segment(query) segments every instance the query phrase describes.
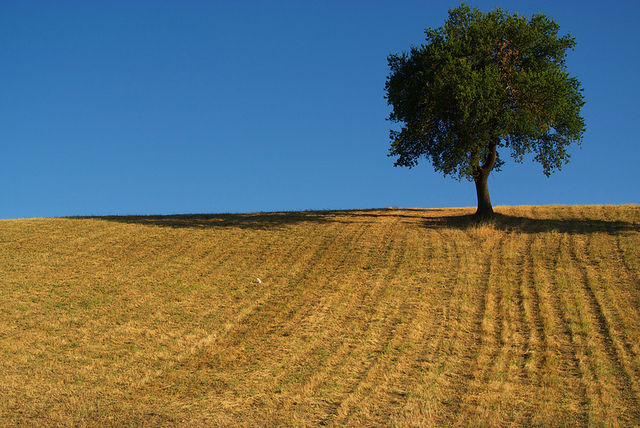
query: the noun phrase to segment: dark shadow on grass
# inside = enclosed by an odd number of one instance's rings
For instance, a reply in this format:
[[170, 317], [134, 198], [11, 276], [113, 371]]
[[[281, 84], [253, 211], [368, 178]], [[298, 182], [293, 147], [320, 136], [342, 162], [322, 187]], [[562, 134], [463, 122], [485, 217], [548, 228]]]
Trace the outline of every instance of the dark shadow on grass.
[[556, 231], [561, 233], [580, 234], [603, 233], [616, 234], [626, 231], [640, 231], [640, 224], [621, 221], [614, 221], [595, 219], [576, 219], [572, 218], [562, 219], [542, 219], [507, 215], [495, 213], [493, 218], [484, 222], [479, 221], [474, 215], [430, 217], [425, 217], [423, 223], [424, 228], [448, 228], [467, 229], [477, 227], [486, 224], [499, 230], [514, 231], [524, 233], [536, 233]]
[[201, 214], [167, 215], [119, 216], [82, 217], [71, 217], [76, 219], [90, 218], [123, 223], [175, 228], [198, 228], [202, 229], [213, 228], [237, 228], [262, 230], [277, 229], [300, 223], [329, 223], [340, 222], [339, 215], [347, 215], [348, 211], [300, 211], [294, 212], [249, 213], [245, 214]]
[[[445, 215], [456, 209], [414, 209], [410, 210], [378, 209], [361, 210], [313, 211], [280, 212], [237, 214], [207, 214], [85, 217], [70, 217], [80, 219], [91, 218], [122, 223], [175, 228], [234, 228], [264, 230], [282, 229], [300, 223], [328, 224], [333, 223], [373, 222], [382, 217], [394, 217], [403, 222], [417, 224], [425, 228], [438, 229], [444, 228], [467, 229], [482, 225], [474, 215]], [[595, 219], [541, 219], [497, 214], [487, 223], [496, 229], [529, 233], [536, 233], [554, 231], [565, 233], [584, 234], [600, 232], [615, 234], [625, 231], [640, 231], [640, 224], [621, 221], [610, 221]]]

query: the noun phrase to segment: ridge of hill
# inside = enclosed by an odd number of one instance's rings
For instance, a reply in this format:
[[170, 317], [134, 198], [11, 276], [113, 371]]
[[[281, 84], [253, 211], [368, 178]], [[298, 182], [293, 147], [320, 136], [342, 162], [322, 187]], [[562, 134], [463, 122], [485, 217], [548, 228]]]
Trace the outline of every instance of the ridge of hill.
[[54, 218], [0, 221], [0, 424], [110, 426], [137, 425], [336, 425], [640, 425], [640, 205], [616, 206], [545, 206], [497, 207], [498, 217], [492, 223], [476, 225], [470, 209], [394, 209], [246, 214]]

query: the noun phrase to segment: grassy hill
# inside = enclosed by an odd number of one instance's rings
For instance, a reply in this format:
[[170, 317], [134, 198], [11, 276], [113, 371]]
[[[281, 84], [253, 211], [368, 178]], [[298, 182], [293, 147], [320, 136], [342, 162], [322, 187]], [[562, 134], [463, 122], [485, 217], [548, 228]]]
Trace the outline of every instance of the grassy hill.
[[0, 424], [75, 425], [388, 425], [513, 424], [532, 425], [640, 424], [640, 206], [500, 207], [494, 224], [478, 226], [469, 219], [472, 209], [374, 210], [225, 215], [27, 219], [0, 221]]

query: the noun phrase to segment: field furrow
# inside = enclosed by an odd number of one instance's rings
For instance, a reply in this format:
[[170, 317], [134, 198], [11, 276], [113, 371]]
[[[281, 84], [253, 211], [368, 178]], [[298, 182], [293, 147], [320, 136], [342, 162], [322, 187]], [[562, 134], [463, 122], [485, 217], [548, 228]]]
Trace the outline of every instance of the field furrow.
[[[609, 413], [621, 416], [621, 422], [637, 419], [640, 415], [635, 413], [639, 408], [635, 388], [634, 376], [629, 374], [628, 367], [624, 362], [629, 360], [624, 351], [624, 339], [620, 338], [620, 333], [612, 328], [611, 313], [606, 310], [602, 299], [597, 296], [593, 279], [590, 277], [587, 267], [588, 262], [578, 256], [578, 243], [572, 236], [567, 245], [570, 250], [571, 264], [574, 271], [573, 277], [577, 277], [574, 293], [581, 315], [583, 328], [582, 333], [590, 349], [587, 355], [591, 356], [592, 369], [600, 379], [601, 387], [605, 392], [602, 397], [610, 402], [609, 406], [621, 406]], [[611, 397], [617, 398], [614, 403]], [[629, 410], [634, 413], [628, 415]], [[621, 354], [627, 357], [622, 359]]]
[[543, 241], [534, 241], [534, 254], [538, 253], [541, 260], [536, 259], [536, 270], [540, 275], [535, 279], [540, 285], [540, 296], [544, 304], [543, 314], [549, 333], [549, 340], [548, 355], [544, 360], [549, 364], [543, 369], [541, 382], [543, 389], [556, 389], [558, 393], [557, 397], [562, 397], [561, 406], [555, 405], [552, 410], [553, 414], [548, 416], [562, 424], [586, 424], [589, 420], [589, 407], [595, 396], [599, 396], [599, 389], [593, 390], [587, 380], [588, 369], [579, 357], [577, 340], [572, 326], [572, 320], [567, 309], [566, 285], [559, 280], [558, 272], [563, 241], [562, 235], [552, 234], [544, 237]]
[[[361, 264], [360, 269], [368, 268], [375, 257], [379, 257], [392, 262], [378, 272], [373, 272], [368, 282], [361, 285], [360, 293], [351, 291], [352, 301], [346, 304], [349, 293], [346, 292], [327, 307], [335, 308], [336, 323], [340, 324], [344, 334], [338, 337], [326, 337], [322, 342], [328, 353], [321, 365], [315, 369], [310, 377], [296, 386], [288, 397], [283, 397], [283, 403], [278, 406], [281, 413], [289, 413], [294, 404], [297, 411], [306, 405], [318, 413], [317, 420], [328, 423], [342, 403], [356, 390], [378, 363], [377, 355], [383, 351], [391, 340], [395, 331], [395, 324], [400, 307], [398, 303], [391, 300], [388, 292], [390, 281], [404, 257], [405, 246], [396, 244], [398, 231], [396, 227], [397, 223], [392, 222], [381, 238], [380, 243]], [[354, 269], [349, 273], [345, 273], [340, 280], [345, 284], [351, 285], [357, 282], [354, 273], [358, 271]], [[368, 360], [364, 365], [361, 357], [354, 361], [353, 356], [368, 356]], [[367, 340], [352, 341], [356, 336]]]
[[524, 259], [520, 278], [519, 282], [521, 286], [522, 306], [522, 310], [525, 322], [529, 324], [529, 328], [525, 329], [529, 334], [523, 368], [524, 368], [531, 383], [537, 385], [539, 378], [539, 374], [546, 363], [545, 359], [548, 347], [548, 339], [544, 322], [542, 318], [542, 305], [536, 283], [535, 279], [534, 264], [532, 254], [533, 238], [530, 234], [524, 237], [525, 241], [523, 249]]
[[[362, 379], [347, 398], [342, 401], [337, 409], [333, 423], [338, 425], [363, 423], [363, 418], [366, 414], [366, 420], [379, 424], [386, 424], [397, 410], [399, 403], [405, 402], [411, 390], [410, 386], [413, 379], [419, 375], [422, 365], [423, 352], [436, 333], [437, 321], [430, 314], [433, 309], [431, 301], [423, 302], [425, 285], [412, 281], [408, 284], [403, 284], [411, 270], [416, 269], [433, 270], [433, 259], [414, 260], [404, 263], [404, 269], [399, 265], [393, 277], [389, 279], [391, 290], [393, 290], [395, 305], [399, 310], [394, 319], [394, 334], [380, 352], [377, 363], [367, 371], [367, 377]], [[441, 289], [435, 293], [441, 293], [448, 294], [447, 289]]]
[[[431, 324], [427, 330], [415, 329], [421, 333], [417, 335], [418, 345], [409, 357], [413, 364], [414, 370], [408, 371], [396, 382], [405, 387], [404, 404], [394, 414], [390, 415], [390, 422], [397, 426], [411, 425], [417, 420], [427, 417], [432, 421], [443, 417], [452, 418], [453, 416], [446, 407], [446, 397], [450, 390], [450, 376], [457, 364], [453, 338], [455, 337], [460, 326], [462, 287], [467, 269], [462, 265], [463, 257], [456, 240], [451, 240], [439, 233], [440, 242], [447, 244], [445, 254], [449, 255], [444, 264], [449, 268], [434, 289], [440, 291], [429, 297], [430, 303], [425, 309], [429, 310]], [[363, 423], [365, 420], [348, 421]], [[424, 323], [427, 319], [418, 318]], [[434, 269], [438, 269], [437, 264]]]

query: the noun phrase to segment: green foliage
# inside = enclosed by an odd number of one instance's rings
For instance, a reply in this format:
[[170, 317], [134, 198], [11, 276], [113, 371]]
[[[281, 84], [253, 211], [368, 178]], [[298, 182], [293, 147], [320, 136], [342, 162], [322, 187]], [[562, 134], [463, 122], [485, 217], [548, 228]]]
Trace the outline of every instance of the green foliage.
[[396, 166], [415, 166], [422, 155], [431, 160], [435, 169], [459, 179], [474, 179], [484, 167], [486, 174], [495, 167], [499, 168], [502, 163], [500, 152], [506, 150], [519, 163], [527, 153], [533, 153], [547, 176], [568, 161], [567, 147], [573, 142], [581, 143], [585, 125], [579, 111], [584, 104], [581, 83], [567, 72], [565, 61], [567, 50], [574, 48], [575, 40], [569, 35], [558, 37], [558, 23], [539, 13], [530, 18], [497, 9], [487, 13], [463, 4], [449, 11], [449, 18], [442, 27], [425, 29], [426, 42], [418, 47], [412, 47], [409, 53], [392, 54], [388, 58], [390, 70], [385, 87], [387, 100], [392, 109], [389, 119], [403, 124], [400, 131], [391, 131], [391, 147], [388, 156], [397, 156]]

